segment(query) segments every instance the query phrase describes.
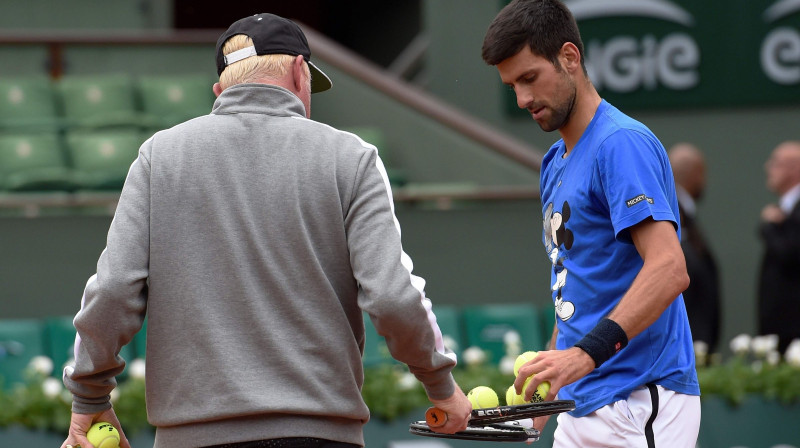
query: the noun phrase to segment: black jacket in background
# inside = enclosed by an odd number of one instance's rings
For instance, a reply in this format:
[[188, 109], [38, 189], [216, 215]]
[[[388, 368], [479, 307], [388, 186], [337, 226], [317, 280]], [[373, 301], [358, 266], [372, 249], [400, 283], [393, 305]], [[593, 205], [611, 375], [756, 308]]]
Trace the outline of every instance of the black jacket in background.
[[760, 234], [764, 242], [765, 250], [760, 271], [758, 309], [758, 327], [760, 335], [775, 334], [779, 336], [779, 352], [784, 353], [791, 340], [800, 337], [800, 204], [798, 204], [781, 224], [761, 223]]
[[690, 285], [683, 293], [684, 300], [687, 310], [693, 340], [706, 342], [709, 347], [709, 353], [716, 353], [720, 330], [720, 293], [718, 273], [716, 262], [704, 237], [694, 218], [685, 213], [683, 207], [679, 206], [682, 231], [681, 246], [684, 252], [688, 274], [690, 278]]

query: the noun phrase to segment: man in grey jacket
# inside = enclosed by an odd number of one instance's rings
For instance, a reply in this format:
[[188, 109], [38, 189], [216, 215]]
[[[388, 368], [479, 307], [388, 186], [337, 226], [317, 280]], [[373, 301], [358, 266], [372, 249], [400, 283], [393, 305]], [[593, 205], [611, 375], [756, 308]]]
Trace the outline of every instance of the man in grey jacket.
[[69, 435], [62, 446], [90, 446], [84, 435], [94, 421], [109, 421], [121, 431], [121, 448], [129, 447], [108, 397], [125, 365], [119, 354], [148, 319], [146, 365], [148, 418], [156, 428], [155, 447], [363, 447], [363, 427], [370, 415], [360, 393], [364, 375], [361, 360], [365, 338], [362, 310], [366, 312], [398, 361], [404, 362], [422, 383], [432, 403], [449, 413], [448, 424], [439, 431], [451, 433], [465, 428], [472, 407], [451, 375], [456, 356], [445, 348], [422, 279], [411, 274], [411, 260], [403, 251], [386, 173], [375, 147], [350, 134], [310, 120], [310, 94], [331, 88], [330, 79], [311, 63], [307, 41], [298, 25], [268, 13], [237, 20], [217, 42], [217, 65], [221, 80], [212, 87], [218, 97], [211, 113], [155, 134], [143, 144], [129, 172], [95, 275], [87, 282], [76, 323], [75, 365], [65, 369], [64, 383], [73, 394], [73, 412]]

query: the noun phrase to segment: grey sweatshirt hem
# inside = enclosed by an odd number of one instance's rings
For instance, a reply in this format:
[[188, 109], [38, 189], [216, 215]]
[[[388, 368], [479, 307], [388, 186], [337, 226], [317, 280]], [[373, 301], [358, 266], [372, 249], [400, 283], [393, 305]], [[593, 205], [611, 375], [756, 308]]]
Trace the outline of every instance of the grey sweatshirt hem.
[[250, 417], [239, 417], [225, 420], [200, 422], [192, 424], [157, 428], [154, 448], [195, 448], [204, 446], [287, 437], [313, 437], [364, 446], [363, 423], [358, 420], [317, 416], [263, 414]]

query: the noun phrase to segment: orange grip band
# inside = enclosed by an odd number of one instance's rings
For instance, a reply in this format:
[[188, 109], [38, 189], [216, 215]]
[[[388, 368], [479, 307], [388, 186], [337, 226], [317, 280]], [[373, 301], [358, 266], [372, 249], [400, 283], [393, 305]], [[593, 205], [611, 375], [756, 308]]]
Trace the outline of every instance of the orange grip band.
[[442, 410], [435, 407], [432, 407], [427, 410], [425, 415], [427, 423], [429, 427], [440, 427], [446, 424], [447, 420], [447, 416], [446, 412]]

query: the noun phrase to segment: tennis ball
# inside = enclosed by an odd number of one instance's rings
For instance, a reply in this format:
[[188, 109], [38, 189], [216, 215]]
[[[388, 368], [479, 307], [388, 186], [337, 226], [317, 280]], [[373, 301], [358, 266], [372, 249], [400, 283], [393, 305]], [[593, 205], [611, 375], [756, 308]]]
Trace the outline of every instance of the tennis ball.
[[506, 405], [517, 405], [529, 403], [530, 402], [526, 402], [523, 395], [518, 395], [515, 390], [513, 384], [506, 390]]
[[499, 399], [495, 391], [486, 386], [478, 386], [469, 391], [467, 397], [471, 404], [473, 409], [492, 408], [499, 406]]
[[93, 424], [87, 433], [87, 438], [92, 445], [96, 448], [119, 448], [120, 436], [118, 430], [111, 424], [107, 422], [98, 422]]
[[513, 371], [515, 376], [519, 375], [519, 370], [522, 366], [522, 365], [531, 360], [537, 356], [538, 352], [534, 351], [528, 351], [521, 354], [516, 358]]
[[[531, 402], [536, 403], [544, 401], [550, 389], [550, 385], [549, 381], [545, 381], [539, 384], [533, 394]], [[534, 377], [535, 375], [528, 378], [525, 382], [523, 386], [523, 396], [525, 391]]]

